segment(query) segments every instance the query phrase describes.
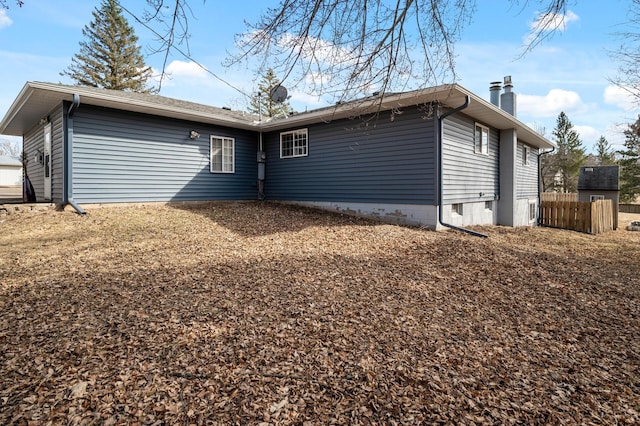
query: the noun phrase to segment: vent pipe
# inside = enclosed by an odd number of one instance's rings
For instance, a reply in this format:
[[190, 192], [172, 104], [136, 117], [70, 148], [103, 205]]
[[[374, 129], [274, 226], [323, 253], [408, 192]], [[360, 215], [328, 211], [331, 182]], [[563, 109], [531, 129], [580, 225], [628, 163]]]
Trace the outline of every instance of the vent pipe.
[[508, 113], [516, 117], [516, 94], [512, 90], [513, 86], [511, 76], [504, 76], [504, 92], [500, 96], [500, 105], [503, 110]]
[[500, 81], [490, 82], [490, 102], [494, 105], [500, 108], [500, 93], [502, 88], [501, 83]]

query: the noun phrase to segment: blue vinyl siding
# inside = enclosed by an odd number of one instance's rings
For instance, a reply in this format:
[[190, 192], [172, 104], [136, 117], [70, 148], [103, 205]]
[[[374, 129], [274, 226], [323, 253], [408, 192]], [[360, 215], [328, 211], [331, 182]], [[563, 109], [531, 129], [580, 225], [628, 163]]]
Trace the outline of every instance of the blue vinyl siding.
[[489, 143], [489, 153], [486, 155], [475, 152], [474, 139], [475, 121], [467, 116], [459, 113], [445, 118], [443, 133], [443, 204], [485, 201], [492, 200], [499, 191], [499, 132], [490, 128]]
[[59, 204], [62, 202], [63, 194], [63, 167], [64, 163], [63, 144], [64, 131], [63, 126], [63, 118], [62, 105], [50, 114], [50, 118], [52, 127], [52, 201]]
[[524, 158], [524, 145], [522, 142], [518, 142], [517, 147], [516, 171], [517, 181], [516, 190], [518, 199], [526, 199], [537, 198], [538, 194], [538, 149], [529, 146], [529, 152], [527, 158], [529, 162], [525, 165], [523, 160]]
[[27, 160], [26, 173], [35, 191], [37, 201], [42, 201], [44, 193], [44, 169], [42, 165], [35, 160], [36, 154], [43, 151], [44, 142], [43, 129], [43, 125], [37, 125], [23, 135], [23, 148], [24, 154]]
[[[256, 173], [257, 137], [255, 133], [233, 129], [93, 107], [81, 106], [74, 115], [73, 166], [74, 184], [73, 189], [74, 199], [78, 202], [184, 201], [226, 199], [255, 199], [257, 194]], [[235, 173], [225, 174], [209, 173], [209, 135], [235, 137]], [[191, 128], [197, 130], [201, 136], [197, 139], [189, 139], [188, 135]]]
[[[23, 148], [27, 161], [27, 173], [36, 193], [36, 198], [38, 202], [44, 202], [44, 166], [35, 160], [36, 154], [44, 152], [44, 124], [37, 124], [23, 136]], [[56, 203], [62, 203], [63, 179], [63, 130], [62, 105], [48, 113], [52, 130], [51, 152], [52, 172], [51, 178], [52, 201]]]
[[391, 120], [388, 112], [381, 113], [378, 117], [361, 117], [308, 126], [308, 156], [282, 159], [279, 154], [279, 131], [265, 135], [267, 156], [265, 191], [268, 199], [330, 202], [435, 204], [434, 118], [426, 118], [416, 109], [408, 109]]

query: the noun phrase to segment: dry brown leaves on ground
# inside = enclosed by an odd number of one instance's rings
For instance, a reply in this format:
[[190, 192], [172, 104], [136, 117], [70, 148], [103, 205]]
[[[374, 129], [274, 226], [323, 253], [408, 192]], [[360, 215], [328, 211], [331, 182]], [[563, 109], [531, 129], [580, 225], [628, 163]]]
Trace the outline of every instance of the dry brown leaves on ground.
[[556, 229], [479, 228], [490, 236], [485, 240], [454, 232], [435, 232], [382, 224], [304, 209], [257, 203], [212, 203], [208, 204], [91, 209], [86, 216], [56, 211], [7, 216], [0, 225], [0, 424], [411, 424], [430, 423], [483, 424], [631, 424], [640, 422], [640, 234], [622, 230], [594, 236]]

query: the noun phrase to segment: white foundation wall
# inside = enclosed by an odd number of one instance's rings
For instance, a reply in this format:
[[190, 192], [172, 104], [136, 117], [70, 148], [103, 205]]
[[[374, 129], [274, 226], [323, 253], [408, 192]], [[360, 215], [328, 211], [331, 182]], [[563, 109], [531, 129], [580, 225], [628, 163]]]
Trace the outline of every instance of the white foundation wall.
[[[495, 201], [483, 202], [474, 202], [462, 203], [462, 215], [459, 214], [453, 211], [454, 205], [443, 205], [443, 222], [452, 225], [459, 227], [478, 225], [492, 225], [496, 223], [497, 219], [497, 209], [498, 203]], [[447, 229], [444, 227], [440, 226], [436, 229]], [[487, 210], [487, 204], [490, 204], [491, 208]]]
[[311, 207], [362, 217], [375, 219], [387, 223], [417, 226], [421, 226], [432, 229], [436, 229], [437, 217], [437, 207], [430, 205], [394, 204], [366, 203], [332, 202], [308, 201], [278, 201], [281, 203]]
[[[335, 202], [303, 201], [276, 201], [285, 204], [298, 205], [378, 220], [382, 222], [405, 225], [422, 226], [430, 229], [441, 230], [449, 229], [438, 222], [438, 207], [431, 205], [391, 204]], [[453, 205], [444, 205], [442, 221], [447, 224], [462, 227], [478, 225], [496, 225], [498, 218], [498, 201], [483, 202], [471, 202], [462, 204], [462, 215], [453, 212]], [[536, 226], [538, 207], [536, 199], [521, 199], [516, 202], [515, 216], [516, 222], [513, 226]], [[535, 205], [536, 218], [529, 221], [530, 203]]]
[[[514, 222], [514, 226], [535, 226], [537, 222], [538, 212], [538, 204], [537, 199], [516, 199]], [[534, 205], [535, 213], [532, 220], [530, 220], [530, 205]]]

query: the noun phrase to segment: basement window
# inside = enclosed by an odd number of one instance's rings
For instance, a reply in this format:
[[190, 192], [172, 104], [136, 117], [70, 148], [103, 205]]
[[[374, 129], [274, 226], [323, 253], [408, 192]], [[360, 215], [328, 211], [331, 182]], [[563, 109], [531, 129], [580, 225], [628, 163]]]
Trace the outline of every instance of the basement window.
[[493, 202], [491, 201], [485, 201], [485, 210], [488, 211], [492, 211], [493, 209]]
[[308, 156], [308, 131], [306, 128], [280, 133], [280, 158], [290, 158]]
[[463, 204], [461, 203], [456, 203], [451, 205], [452, 213], [453, 215], [457, 215], [462, 216], [463, 214]]
[[489, 153], [489, 135], [490, 133], [489, 128], [478, 123], [475, 124], [474, 149], [475, 153], [486, 155], [490, 154]]
[[529, 205], [529, 222], [534, 221], [536, 220], [537, 212], [537, 206], [536, 202], [530, 202]]
[[210, 173], [234, 173], [235, 153], [235, 139], [226, 137], [211, 136], [210, 141]]

